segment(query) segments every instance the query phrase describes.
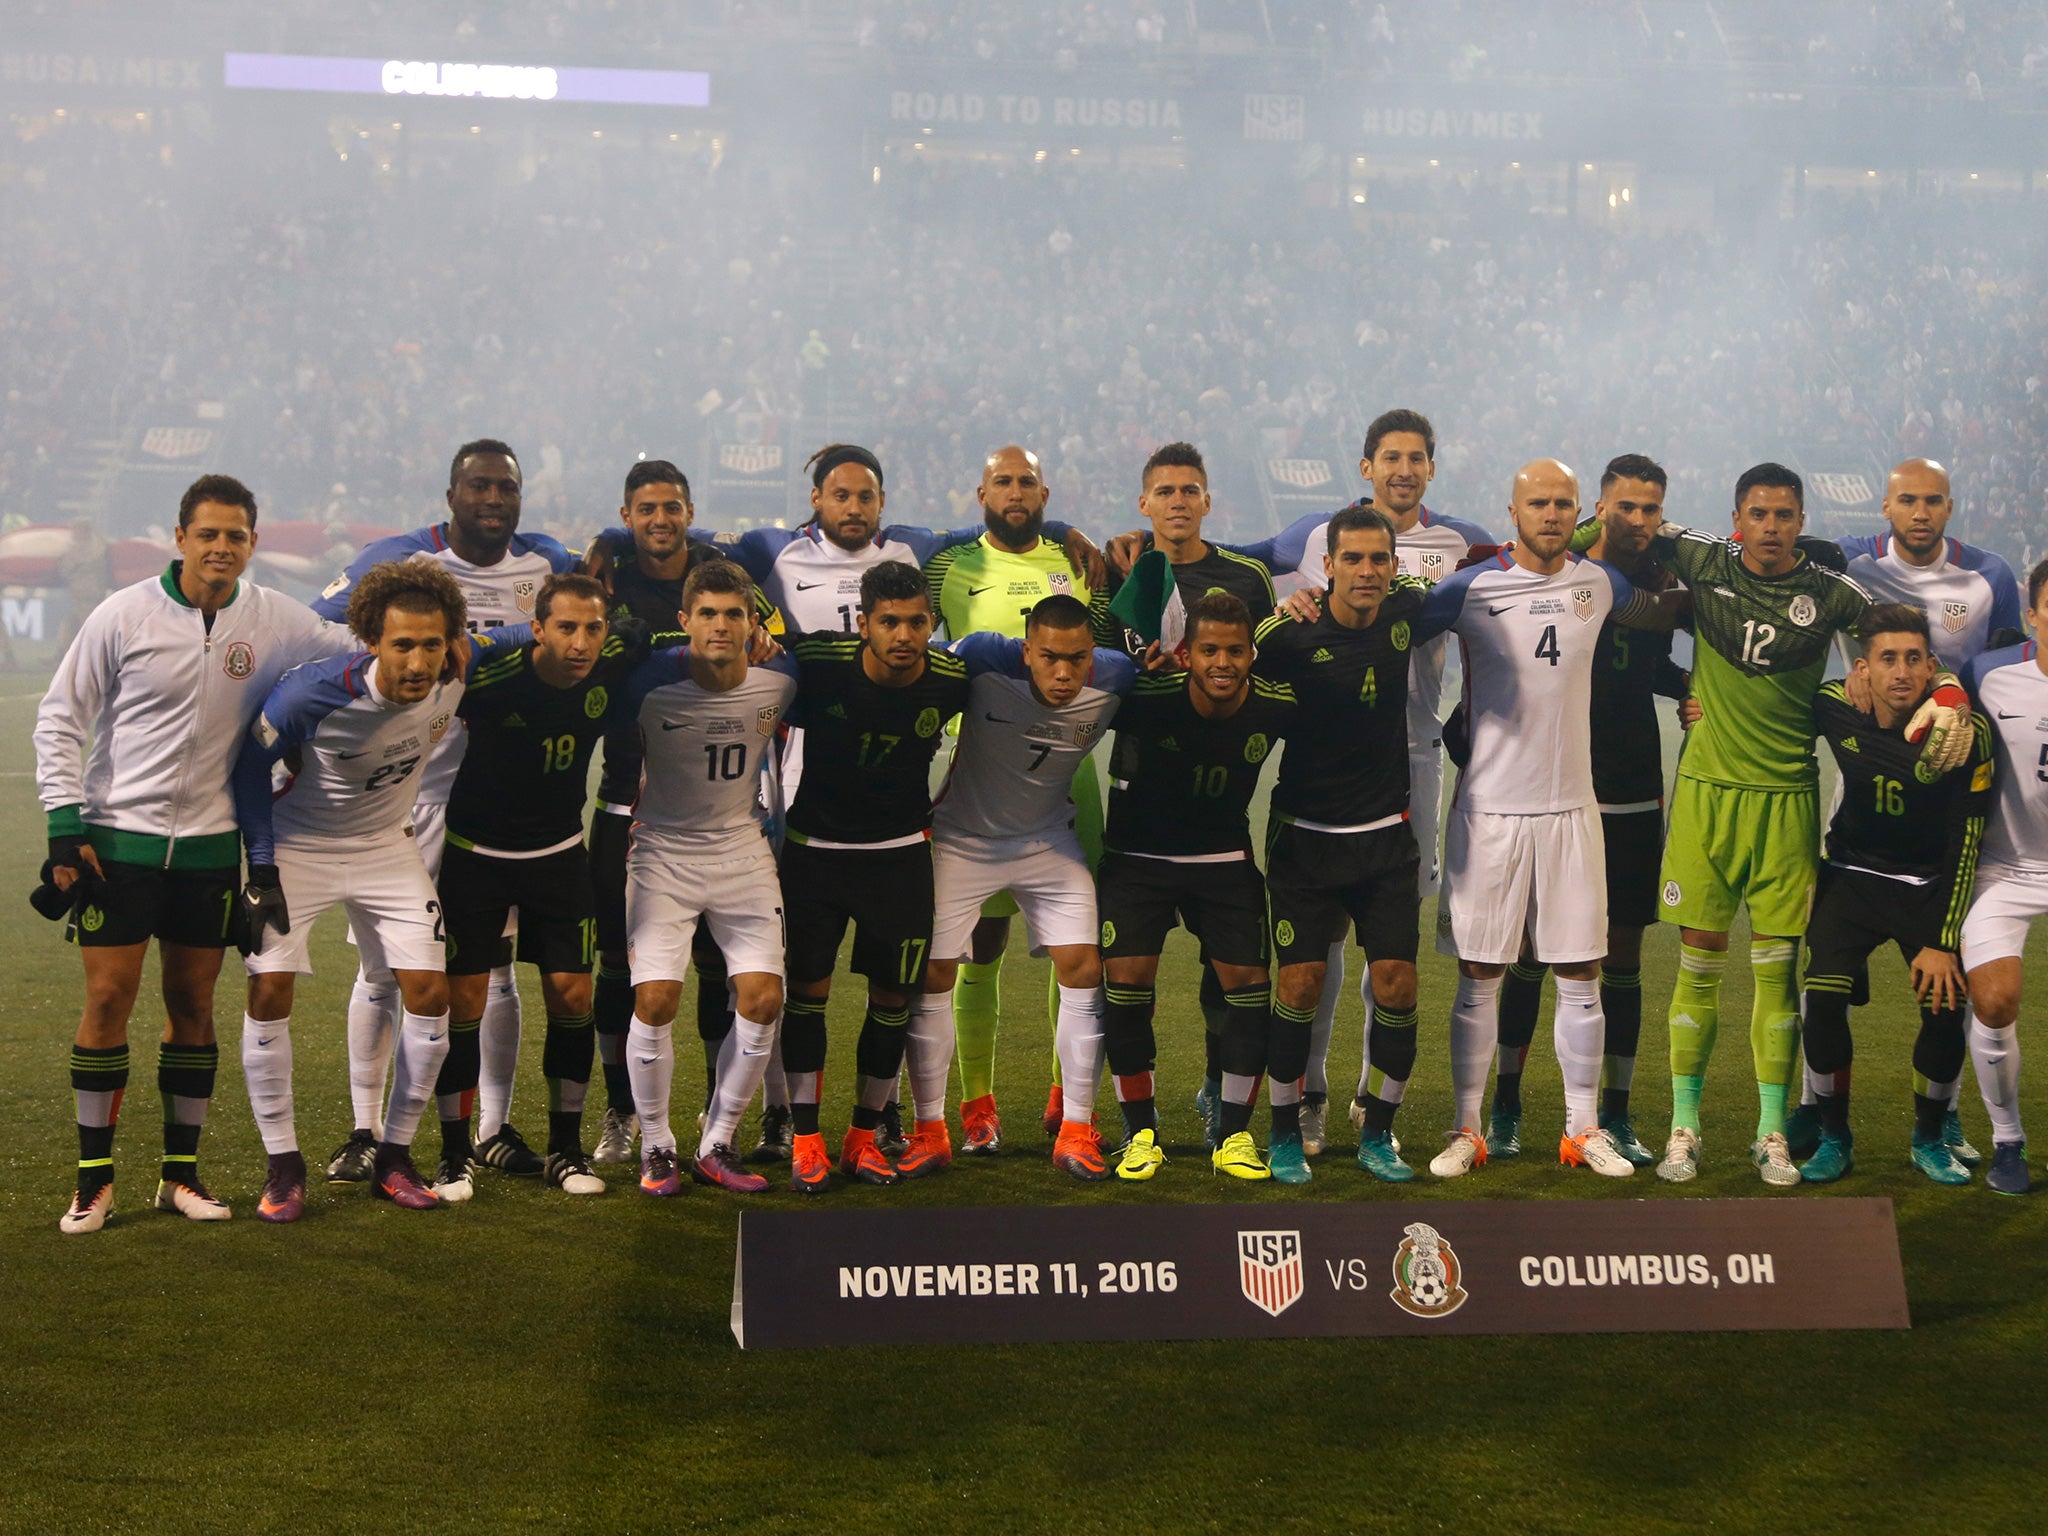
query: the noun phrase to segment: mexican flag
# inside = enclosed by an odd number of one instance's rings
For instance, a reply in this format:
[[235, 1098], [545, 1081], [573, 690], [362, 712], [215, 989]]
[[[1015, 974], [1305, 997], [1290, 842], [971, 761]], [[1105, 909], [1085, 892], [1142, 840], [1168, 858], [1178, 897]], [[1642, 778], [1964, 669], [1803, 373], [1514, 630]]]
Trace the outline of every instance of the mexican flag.
[[1186, 613], [1171, 564], [1164, 552], [1154, 549], [1139, 556], [1125, 581], [1110, 602], [1110, 611], [1134, 634], [1147, 643], [1157, 641], [1169, 653], [1181, 647], [1186, 631]]

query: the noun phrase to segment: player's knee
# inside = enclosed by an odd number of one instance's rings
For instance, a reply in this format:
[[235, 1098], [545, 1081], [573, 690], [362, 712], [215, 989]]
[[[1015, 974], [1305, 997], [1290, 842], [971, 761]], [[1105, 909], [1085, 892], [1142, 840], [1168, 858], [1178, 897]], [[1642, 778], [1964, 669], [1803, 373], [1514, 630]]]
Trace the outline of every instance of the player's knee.
[[288, 972], [267, 972], [254, 975], [250, 978], [248, 1008], [250, 1015], [259, 1020], [279, 1020], [288, 1017], [292, 1006], [294, 990], [294, 976]]
[[784, 989], [781, 979], [765, 973], [747, 973], [734, 979], [738, 1012], [746, 1019], [762, 1023], [772, 1020], [783, 1011]]
[[[549, 1012], [564, 1016], [578, 1016], [591, 1010], [593, 999], [593, 983], [589, 974], [572, 972], [543, 975], [543, 1002]], [[451, 978], [451, 1007], [453, 1004], [454, 990]]]
[[1089, 946], [1063, 946], [1051, 952], [1057, 981], [1060, 986], [1075, 989], [1091, 989], [1101, 985], [1103, 980], [1103, 966], [1098, 952]]
[[418, 1016], [433, 1017], [449, 1011], [449, 989], [445, 975], [438, 972], [406, 972], [399, 977], [400, 993], [405, 1010]]
[[1970, 981], [1971, 1008], [1978, 1022], [1992, 1029], [2009, 1029], [2016, 1023], [2021, 999], [2019, 987], [2002, 979], [1980, 980], [1974, 977]]
[[928, 963], [923, 989], [925, 995], [942, 995], [952, 991], [957, 979], [959, 962], [955, 960], [935, 961]]
[[1283, 966], [1275, 982], [1275, 993], [1280, 1005], [1295, 1010], [1313, 1010], [1319, 1005], [1325, 974], [1325, 967], [1313, 965]]
[[174, 986], [167, 984], [162, 991], [167, 1020], [169, 1039], [178, 1044], [202, 1044], [210, 1040], [213, 1033], [213, 987], [192, 985]]
[[678, 1008], [681, 989], [679, 982], [664, 981], [639, 984], [635, 989], [634, 1017], [641, 1022], [656, 1028], [665, 1028], [673, 1024]]
[[1416, 969], [1411, 965], [1393, 962], [1384, 962], [1371, 967], [1371, 986], [1376, 1005], [1398, 1012], [1415, 1009], [1418, 999], [1418, 985]]

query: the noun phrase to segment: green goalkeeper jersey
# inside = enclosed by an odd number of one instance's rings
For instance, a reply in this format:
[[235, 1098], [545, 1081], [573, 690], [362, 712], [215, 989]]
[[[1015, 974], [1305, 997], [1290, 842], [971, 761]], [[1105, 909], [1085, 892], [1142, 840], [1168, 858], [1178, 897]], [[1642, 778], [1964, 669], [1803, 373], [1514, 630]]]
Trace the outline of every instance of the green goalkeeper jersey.
[[1745, 568], [1738, 543], [1692, 530], [1673, 531], [1668, 527], [1656, 536], [1649, 553], [1682, 580], [1691, 593], [1695, 650], [1691, 686], [1703, 717], [1687, 734], [1678, 767], [1679, 776], [1711, 784], [1760, 790], [1795, 790], [1816, 787], [1819, 775], [1812, 711], [1814, 696], [1822, 683], [1833, 635], [1853, 628], [1872, 601], [1852, 580], [1813, 562], [1802, 552], [1790, 572], [1767, 578]]
[[949, 637], [956, 640], [977, 632], [991, 632], [1011, 638], [1023, 638], [1026, 616], [1039, 601], [1056, 593], [1073, 596], [1085, 605], [1090, 601], [1090, 589], [1073, 571], [1062, 545], [1044, 537], [1030, 550], [1017, 554], [995, 546], [986, 533], [971, 543], [951, 546], [934, 555], [924, 568], [934, 607]]

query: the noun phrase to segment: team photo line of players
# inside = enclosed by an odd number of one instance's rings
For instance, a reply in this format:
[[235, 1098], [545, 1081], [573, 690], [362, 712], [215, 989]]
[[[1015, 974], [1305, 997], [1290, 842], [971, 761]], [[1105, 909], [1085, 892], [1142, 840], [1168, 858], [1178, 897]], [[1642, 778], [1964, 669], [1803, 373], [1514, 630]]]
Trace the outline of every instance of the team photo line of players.
[[[1873, 948], [1898, 943], [1922, 1004], [1910, 1158], [1936, 1182], [1966, 1183], [1976, 1162], [1954, 1109], [1966, 1049], [1993, 1123], [1992, 1188], [2027, 1188], [2015, 1043], [2023, 938], [2048, 889], [2039, 799], [2048, 735], [2048, 680], [2017, 626], [2038, 616], [2048, 563], [2031, 574], [2025, 608], [2004, 563], [1946, 538], [1948, 476], [1910, 460], [1887, 483], [1889, 535], [1835, 545], [1804, 539], [1800, 478], [1766, 463], [1737, 482], [1732, 541], [1663, 521], [1664, 472], [1637, 454], [1613, 460], [1586, 523], [1571, 470], [1539, 459], [1514, 476], [1507, 543], [1423, 506], [1436, 444], [1424, 417], [1392, 410], [1367, 431], [1361, 501], [1240, 551], [1203, 541], [1207, 476], [1193, 447], [1168, 444], [1144, 466], [1140, 504], [1152, 531], [1094, 546], [1044, 516], [1050, 492], [1027, 449], [991, 453], [978, 491], [984, 526], [948, 535], [886, 526], [883, 468], [867, 450], [836, 444], [814, 456], [811, 523], [697, 542], [684, 475], [660, 460], [633, 467], [620, 520], [584, 558], [518, 529], [520, 468], [504, 443], [465, 443], [451, 466], [447, 522], [369, 546], [311, 609], [240, 579], [257, 539], [255, 498], [227, 476], [205, 476], [183, 498], [172, 567], [101, 605], [63, 659], [39, 714], [35, 748], [51, 851], [34, 903], [79, 942], [88, 987], [72, 1057], [81, 1157], [65, 1232], [97, 1231], [112, 1208], [114, 1130], [128, 1074], [127, 1027], [152, 936], [164, 967], [162, 1209], [207, 1221], [231, 1214], [197, 1177], [197, 1146], [217, 1067], [211, 994], [229, 942], [248, 956], [243, 1068], [270, 1163], [258, 1216], [297, 1220], [309, 1175], [293, 1126], [290, 1014], [314, 919], [340, 904], [362, 959], [348, 1024], [355, 1130], [325, 1171], [411, 1209], [468, 1199], [479, 1166], [598, 1194], [597, 1164], [638, 1161], [644, 1191], [767, 1189], [753, 1165], [787, 1160], [795, 1189], [930, 1176], [953, 1160], [946, 1106], [957, 1056], [965, 1151], [1002, 1148], [992, 1075], [999, 969], [1014, 912], [1049, 959], [1056, 1076], [1043, 1117], [1057, 1166], [1079, 1179], [1150, 1180], [1164, 1163], [1155, 1093], [1154, 988], [1166, 933], [1183, 925], [1201, 942], [1207, 1065], [1197, 1103], [1218, 1173], [1305, 1183], [1324, 1144], [1328, 1045], [1350, 941], [1364, 951], [1365, 1064], [1352, 1106], [1362, 1168], [1388, 1183], [1414, 1178], [1391, 1128], [1417, 1059], [1420, 898], [1441, 883], [1437, 945], [1459, 961], [1448, 1035], [1455, 1108], [1437, 1177], [1520, 1152], [1520, 1082], [1546, 967], [1554, 973], [1564, 1164], [1685, 1181], [1698, 1171], [1701, 1092], [1733, 913], [1750, 908], [1758, 1117], [1750, 1158], [1766, 1184], [1832, 1181], [1851, 1169], [1849, 1016]], [[1674, 1118], [1661, 1161], [1633, 1133], [1628, 1092], [1641, 1026], [1640, 937], [1656, 917], [1682, 929], [1669, 1023]], [[828, 989], [848, 926], [867, 993], [850, 1124], [833, 1157], [819, 1127]], [[549, 1149], [536, 1155], [508, 1120], [520, 1039], [513, 957], [541, 971]], [[671, 1130], [674, 1024], [692, 965], [709, 1082], [692, 1155]], [[1683, 696], [1688, 731], [1666, 829], [1656, 693]], [[1815, 735], [1828, 737], [1843, 784], [1822, 862]], [[1276, 750], [1263, 873], [1252, 853], [1249, 803]], [[1104, 1153], [1094, 1099], [1106, 1064], [1124, 1127], [1121, 1148]], [[596, 1057], [610, 1100], [594, 1157], [581, 1128]], [[431, 1180], [409, 1150], [431, 1099], [444, 1145]], [[1440, 726], [1444, 647], [1458, 635], [1465, 697]], [[1437, 788], [1445, 749], [1460, 767], [1437, 858]], [[760, 1144], [737, 1154], [739, 1121], [765, 1087]], [[1106, 823], [1091, 753], [1113, 731]], [[1249, 1133], [1262, 1080], [1273, 1120], [1265, 1154]], [[1690, 677], [1669, 661], [1676, 623], [1696, 636]], [[1848, 679], [1822, 684], [1834, 638], [1853, 650]], [[942, 792], [929, 793], [933, 757], [957, 733]], [[588, 769], [602, 741], [603, 775], [586, 835]], [[1804, 1022], [1804, 1103], [1787, 1105]], [[1795, 950], [1810, 946], [1803, 1009]]]

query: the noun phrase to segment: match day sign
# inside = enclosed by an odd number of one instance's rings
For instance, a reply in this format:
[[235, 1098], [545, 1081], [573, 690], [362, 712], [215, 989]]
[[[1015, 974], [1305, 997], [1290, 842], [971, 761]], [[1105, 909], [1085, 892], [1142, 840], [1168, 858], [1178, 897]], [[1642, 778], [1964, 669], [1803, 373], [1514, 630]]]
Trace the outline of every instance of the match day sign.
[[1891, 1201], [1877, 1198], [1094, 1206], [741, 1213], [730, 1324], [742, 1348], [882, 1344], [1466, 1334], [1908, 1328], [1910, 1321]]

